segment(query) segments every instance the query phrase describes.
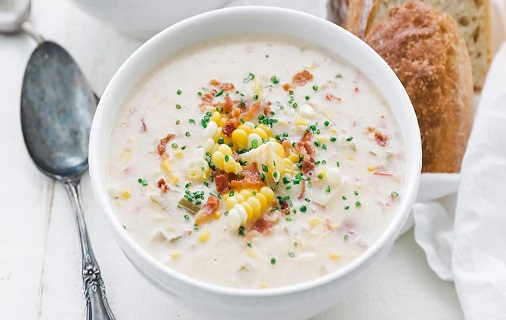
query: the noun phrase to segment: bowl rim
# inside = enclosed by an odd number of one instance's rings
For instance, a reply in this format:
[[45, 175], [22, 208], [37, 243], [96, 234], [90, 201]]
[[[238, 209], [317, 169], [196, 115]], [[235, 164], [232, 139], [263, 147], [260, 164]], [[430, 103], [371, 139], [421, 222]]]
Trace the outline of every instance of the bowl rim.
[[[255, 297], [267, 297], [291, 294], [312, 289], [329, 284], [351, 273], [379, 253], [381, 248], [386, 246], [394, 241], [408, 217], [411, 207], [414, 202], [420, 181], [421, 161], [421, 141], [417, 119], [409, 98], [401, 83], [393, 71], [381, 57], [365, 43], [347, 31], [327, 20], [299, 11], [283, 8], [260, 6], [243, 6], [215, 10], [200, 14], [181, 21], [160, 32], [142, 45], [125, 61], [114, 75], [105, 90], [94, 117], [90, 136], [89, 159], [89, 169], [92, 188], [100, 207], [104, 212], [116, 236], [116, 240], [122, 249], [120, 241], [125, 244], [149, 266], [150, 270], [192, 287], [224, 296]], [[106, 186], [100, 183], [102, 175], [105, 175], [106, 169], [98, 166], [100, 156], [99, 147], [105, 135], [102, 123], [107, 123], [107, 103], [121, 88], [121, 84], [129, 70], [136, 69], [136, 65], [147, 58], [155, 45], [167, 41], [193, 24], [202, 24], [209, 20], [221, 19], [229, 15], [241, 15], [246, 16], [253, 13], [266, 13], [289, 16], [295, 21], [301, 19], [321, 26], [320, 28], [326, 32], [335, 32], [348, 42], [353, 42], [356, 48], [367, 52], [373, 62], [383, 69], [385, 81], [392, 82], [392, 87], [396, 87], [401, 91], [399, 97], [409, 110], [402, 111], [408, 115], [406, 121], [411, 122], [406, 134], [400, 133], [404, 143], [405, 155], [409, 152], [413, 153], [412, 162], [405, 164], [405, 179], [403, 195], [389, 224], [380, 236], [366, 251], [346, 265], [326, 275], [304, 282], [280, 287], [259, 289], [227, 287], [196, 279], [172, 269], [153, 257], [134, 240], [122, 227], [115, 215], [107, 190]], [[154, 70], [148, 70], [136, 79], [137, 84]], [[348, 60], [349, 64], [363, 72], [363, 68]], [[377, 83], [369, 79], [373, 85], [377, 87]], [[397, 117], [396, 113], [391, 106], [393, 114]], [[302, 38], [310, 43], [311, 39]], [[410, 145], [406, 144], [408, 136]], [[396, 123], [400, 124], [397, 118]], [[151, 279], [157, 281], [161, 279]]]

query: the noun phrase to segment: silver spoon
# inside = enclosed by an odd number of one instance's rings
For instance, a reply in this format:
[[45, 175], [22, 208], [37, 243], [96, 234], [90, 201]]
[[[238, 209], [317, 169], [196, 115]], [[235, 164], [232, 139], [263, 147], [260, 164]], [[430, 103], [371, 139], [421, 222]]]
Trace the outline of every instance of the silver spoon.
[[[84, 293], [86, 300], [86, 320], [111, 320], [115, 319], [109, 307], [105, 293], [105, 288], [100, 271], [92, 250], [84, 219], [79, 186], [81, 176], [88, 168], [88, 146], [90, 129], [97, 101], [92, 89], [79, 68], [68, 52], [55, 43], [45, 40], [27, 28], [28, 24], [20, 18], [12, 18], [12, 25], [0, 22], [0, 33], [10, 27], [11, 32], [16, 32], [16, 26], [29, 31], [39, 44], [31, 56], [25, 71], [22, 88], [21, 103], [21, 120], [24, 139], [29, 153], [38, 169], [48, 176], [64, 183], [75, 213], [81, 241]], [[27, 19], [30, 2], [27, 0], [27, 9], [22, 11], [23, 19]]]

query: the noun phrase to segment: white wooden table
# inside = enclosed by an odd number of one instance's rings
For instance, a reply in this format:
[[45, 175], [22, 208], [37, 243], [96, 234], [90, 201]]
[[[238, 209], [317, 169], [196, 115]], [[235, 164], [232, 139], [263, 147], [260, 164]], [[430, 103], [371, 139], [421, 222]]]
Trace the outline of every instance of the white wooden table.
[[[20, 126], [19, 108], [22, 77], [26, 63], [36, 44], [26, 35], [0, 36], [0, 307], [0, 319], [22, 320], [39, 319], [84, 319], [84, 300], [80, 273], [81, 261], [76, 225], [64, 188], [39, 173], [31, 161], [25, 148]], [[385, 261], [367, 277], [363, 283], [350, 293], [348, 298], [315, 319], [321, 320], [328, 319], [390, 319], [435, 319], [456, 320], [463, 319], [453, 283], [441, 281], [427, 266], [423, 252], [414, 241], [412, 231], [399, 239]], [[97, 93], [101, 94], [114, 73], [122, 63], [142, 42], [124, 36], [79, 11], [69, 0], [35, 0], [32, 10], [32, 20], [36, 28], [48, 39], [55, 40], [69, 50], [81, 67]], [[176, 302], [147, 283], [133, 268], [118, 247], [106, 226], [105, 218], [93, 198], [88, 175], [81, 181], [86, 220], [95, 252], [100, 264], [106, 284], [109, 301], [117, 319], [197, 319], [190, 310], [183, 309]]]

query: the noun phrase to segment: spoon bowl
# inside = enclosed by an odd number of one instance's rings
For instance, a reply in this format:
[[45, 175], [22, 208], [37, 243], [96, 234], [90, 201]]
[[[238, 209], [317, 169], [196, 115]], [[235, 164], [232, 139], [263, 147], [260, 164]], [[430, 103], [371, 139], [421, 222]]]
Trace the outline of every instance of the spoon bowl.
[[92, 90], [79, 68], [67, 51], [54, 42], [47, 41], [39, 45], [33, 53], [26, 69], [22, 88], [21, 109], [22, 128], [26, 146], [32, 158], [39, 169], [48, 176], [58, 179], [80, 176], [88, 167], [88, 147], [91, 125], [96, 106], [95, 98]]

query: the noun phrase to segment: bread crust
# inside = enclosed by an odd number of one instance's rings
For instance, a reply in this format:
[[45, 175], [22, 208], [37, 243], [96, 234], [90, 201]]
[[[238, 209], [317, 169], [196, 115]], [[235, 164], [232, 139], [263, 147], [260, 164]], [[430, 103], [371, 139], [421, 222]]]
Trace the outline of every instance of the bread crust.
[[389, 16], [370, 31], [365, 40], [373, 49], [379, 53], [395, 72], [404, 86], [414, 106], [421, 132], [423, 155], [422, 172], [444, 172], [449, 173], [460, 172], [461, 163], [473, 123], [473, 85], [471, 64], [467, 48], [459, 28], [454, 19], [447, 14], [441, 13], [427, 3], [413, 2], [401, 7], [397, 7], [390, 10]]

